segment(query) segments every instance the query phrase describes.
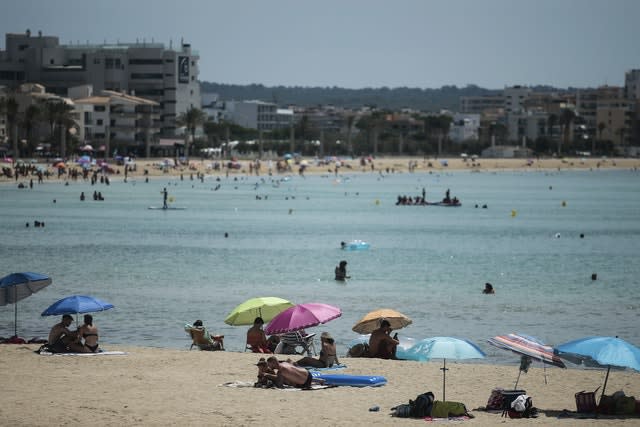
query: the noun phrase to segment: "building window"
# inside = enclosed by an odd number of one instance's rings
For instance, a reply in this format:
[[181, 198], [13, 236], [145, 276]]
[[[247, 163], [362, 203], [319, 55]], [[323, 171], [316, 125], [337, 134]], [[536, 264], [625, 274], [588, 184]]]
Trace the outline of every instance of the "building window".
[[105, 106], [101, 105], [97, 105], [94, 107], [94, 111], [97, 112], [104, 112], [106, 110]]
[[103, 125], [103, 119], [97, 119], [96, 121], [96, 125], [100, 126]]

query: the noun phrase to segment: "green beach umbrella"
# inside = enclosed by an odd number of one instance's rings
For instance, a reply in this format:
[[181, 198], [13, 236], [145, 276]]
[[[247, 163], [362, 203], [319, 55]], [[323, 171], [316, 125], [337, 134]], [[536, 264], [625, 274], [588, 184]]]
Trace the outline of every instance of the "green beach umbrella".
[[294, 306], [290, 301], [276, 297], [260, 297], [247, 300], [234, 308], [224, 321], [226, 324], [234, 326], [247, 325], [252, 325], [256, 317], [262, 317], [265, 323], [269, 321], [278, 314], [288, 308]]

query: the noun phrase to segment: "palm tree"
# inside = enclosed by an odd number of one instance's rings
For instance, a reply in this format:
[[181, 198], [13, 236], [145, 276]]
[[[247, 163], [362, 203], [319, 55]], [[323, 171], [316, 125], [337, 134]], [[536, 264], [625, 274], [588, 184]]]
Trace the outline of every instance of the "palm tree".
[[350, 155], [353, 155], [353, 150], [351, 138], [352, 136], [352, 130], [355, 119], [355, 116], [352, 114], [348, 114], [347, 117], [347, 148]]
[[[606, 125], [604, 122], [600, 122], [599, 124], [598, 122], [598, 128], [599, 140], [602, 141], [602, 135], [605, 129], [606, 129]], [[593, 142], [592, 147], [592, 154], [595, 154], [595, 142]]]
[[568, 144], [571, 133], [571, 126], [576, 116], [574, 111], [568, 108], [563, 108], [561, 112], [560, 119], [559, 121], [563, 128], [563, 138], [558, 141], [558, 156], [560, 156], [562, 151], [562, 142], [564, 142], [565, 148]]
[[18, 136], [17, 134], [19, 106], [17, 100], [12, 96], [0, 99], [0, 113], [3, 113], [6, 117], [8, 128], [9, 139], [12, 141], [13, 153], [14, 162], [19, 157], [18, 144]]
[[40, 120], [41, 111], [39, 106], [35, 104], [30, 104], [26, 109], [23, 115], [21, 123], [26, 135], [28, 153], [32, 152], [35, 147], [34, 141], [32, 141], [32, 134], [33, 130], [36, 125]]
[[[191, 143], [195, 142], [195, 135], [196, 129], [199, 125], [203, 124], [206, 120], [206, 114], [200, 109], [194, 107], [190, 107], [186, 112], [179, 115], [177, 119], [177, 123], [181, 126], [185, 126], [191, 136]], [[185, 156], [188, 160], [189, 154], [189, 141], [185, 141]]]

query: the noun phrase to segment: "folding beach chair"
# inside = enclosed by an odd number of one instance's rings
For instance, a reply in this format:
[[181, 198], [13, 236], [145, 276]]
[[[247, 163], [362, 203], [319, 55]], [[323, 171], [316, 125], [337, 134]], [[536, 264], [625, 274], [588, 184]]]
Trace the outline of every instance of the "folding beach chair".
[[213, 336], [208, 333], [205, 327], [195, 327], [189, 324], [185, 325], [185, 331], [189, 334], [192, 339], [190, 350], [196, 347], [201, 350], [210, 351], [224, 350], [224, 346], [223, 342], [224, 336], [220, 335]]
[[301, 355], [305, 353], [309, 356], [315, 356], [316, 352], [314, 342], [315, 333], [306, 335], [303, 335], [298, 331], [283, 334], [280, 338], [280, 342], [276, 348], [275, 353], [284, 354], [296, 354]]

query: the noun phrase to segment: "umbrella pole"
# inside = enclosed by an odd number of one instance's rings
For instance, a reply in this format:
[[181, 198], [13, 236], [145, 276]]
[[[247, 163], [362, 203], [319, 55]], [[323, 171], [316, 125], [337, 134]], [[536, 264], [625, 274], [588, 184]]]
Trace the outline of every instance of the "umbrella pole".
[[522, 372], [519, 368], [518, 373], [517, 379], [514, 386], [514, 390], [517, 390], [517, 387], [521, 373]]
[[17, 298], [17, 286], [14, 286], [14, 298], [15, 302], [14, 315], [14, 335], [17, 339], [17, 307], [18, 303]]
[[446, 359], [443, 359], [443, 366], [441, 369], [443, 372], [443, 402], [447, 401], [446, 400], [446, 371], [448, 370], [446, 367]]
[[602, 400], [603, 396], [604, 396], [610, 370], [611, 365], [608, 365], [607, 370], [607, 371], [603, 387], [603, 390], [601, 396], [600, 403]]

